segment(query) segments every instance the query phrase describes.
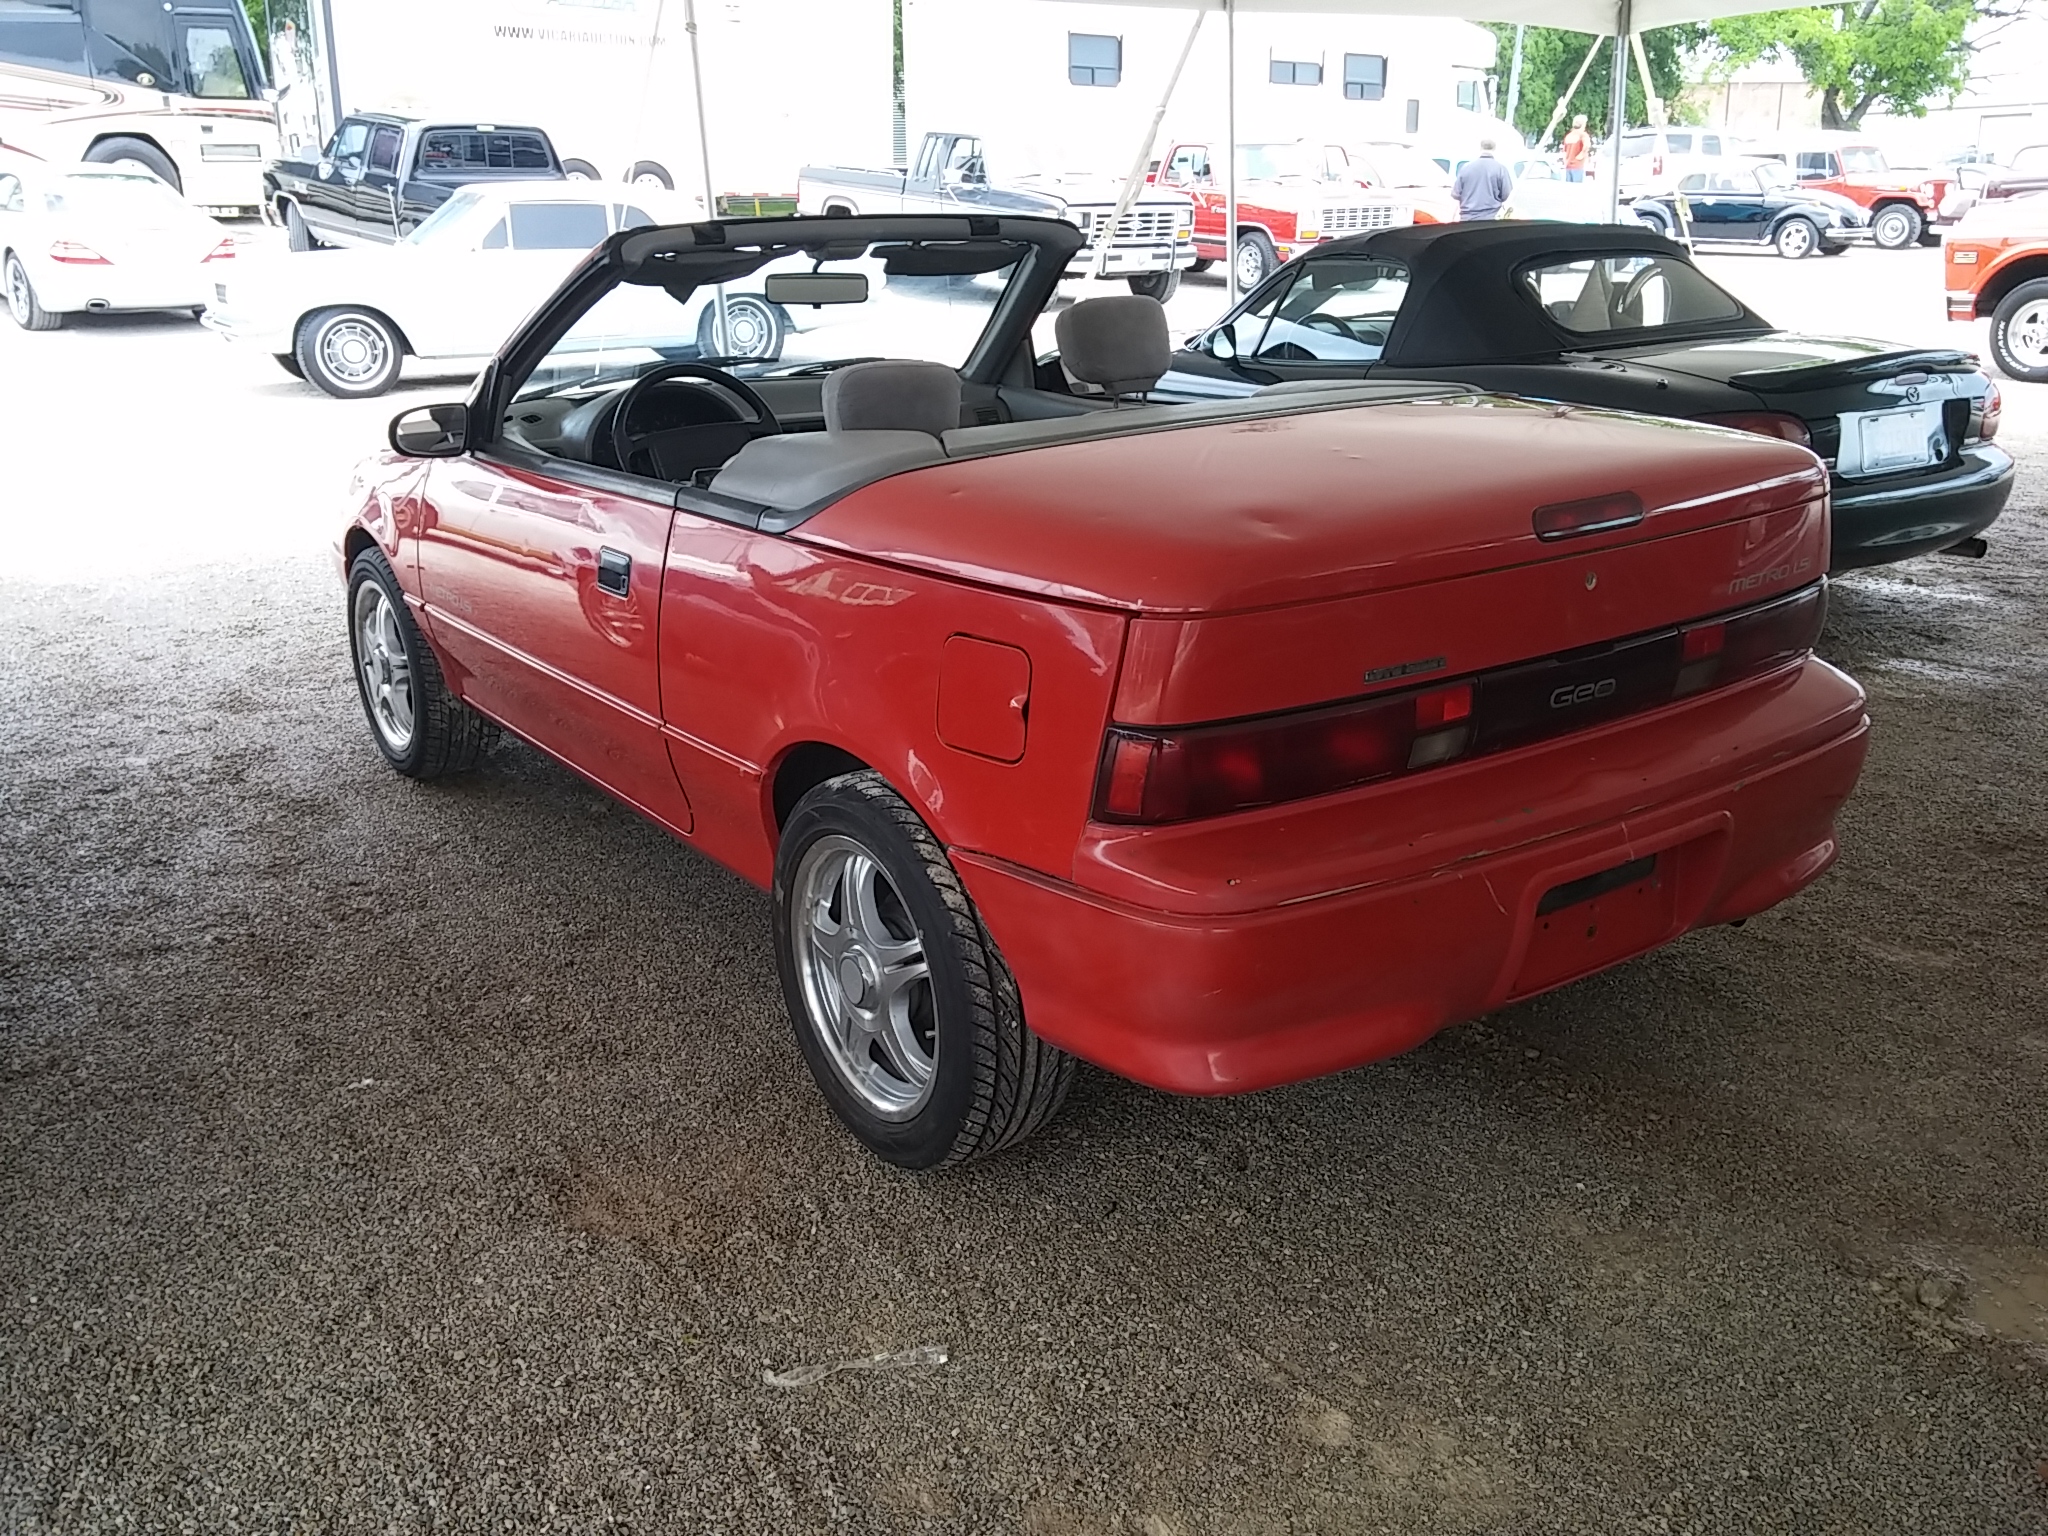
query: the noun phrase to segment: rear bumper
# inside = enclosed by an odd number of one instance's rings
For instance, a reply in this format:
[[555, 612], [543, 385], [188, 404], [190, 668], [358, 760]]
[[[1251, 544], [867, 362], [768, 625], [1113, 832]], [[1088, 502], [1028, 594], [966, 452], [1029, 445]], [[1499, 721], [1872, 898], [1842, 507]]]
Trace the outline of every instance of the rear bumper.
[[96, 308], [112, 311], [192, 310], [205, 304], [211, 293], [211, 278], [193, 269], [47, 264], [30, 273], [43, 307], [52, 311], [75, 312]]
[[1836, 481], [1832, 496], [1832, 568], [1836, 571], [1893, 562], [1946, 548], [1982, 532], [1996, 520], [2010, 496], [2014, 481], [2014, 460], [1996, 444], [1978, 444], [1965, 449], [1958, 464], [1936, 477], [1861, 488], [1854, 482]]
[[[1748, 730], [1799, 719], [1796, 750], [1784, 735], [1738, 742], [1743, 728], [1730, 726], [1705, 740], [1682, 725], [1671, 737], [1663, 782], [1697, 784], [1701, 753], [1721, 764], [1712, 787], [1658, 797], [1639, 775], [1615, 776], [1606, 814], [1511, 847], [1440, 861], [1387, 880], [1251, 911], [1168, 911], [1115, 899], [963, 850], [953, 857], [1017, 978], [1027, 1018], [1041, 1037], [1117, 1073], [1168, 1091], [1222, 1095], [1298, 1081], [1397, 1054], [1445, 1027], [1633, 958], [1699, 926], [1729, 922], [1762, 911], [1818, 878], [1836, 859], [1834, 814], [1856, 784], [1868, 743], [1860, 689], [1823, 663], [1812, 662], [1747, 715]], [[1654, 856], [1651, 875], [1546, 914], [1538, 906], [1556, 888]], [[1501, 828], [1475, 825], [1457, 834], [1504, 837]], [[1590, 764], [1601, 752], [1578, 748]]]

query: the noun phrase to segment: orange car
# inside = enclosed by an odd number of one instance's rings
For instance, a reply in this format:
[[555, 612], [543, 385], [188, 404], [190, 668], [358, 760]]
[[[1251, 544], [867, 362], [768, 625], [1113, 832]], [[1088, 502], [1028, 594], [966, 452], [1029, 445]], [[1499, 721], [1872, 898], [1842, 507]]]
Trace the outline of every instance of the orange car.
[[1948, 314], [1951, 321], [1991, 317], [1991, 348], [1999, 369], [2018, 381], [2048, 382], [2048, 194], [1978, 206], [1944, 236], [1944, 259]]

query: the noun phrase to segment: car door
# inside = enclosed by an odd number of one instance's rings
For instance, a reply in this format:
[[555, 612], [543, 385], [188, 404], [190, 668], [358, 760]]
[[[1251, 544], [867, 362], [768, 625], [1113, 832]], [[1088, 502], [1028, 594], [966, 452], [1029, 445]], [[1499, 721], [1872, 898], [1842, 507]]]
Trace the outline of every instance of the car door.
[[531, 464], [479, 455], [434, 464], [421, 489], [420, 577], [430, 631], [462, 694], [485, 712], [681, 833], [692, 830], [692, 812], [670, 761], [661, 726], [658, 639], [663, 570], [673, 513], [673, 488], [659, 501], [621, 475], [611, 489], [560, 479]]
[[1775, 206], [1770, 191], [1754, 169], [1739, 168], [1734, 170], [1714, 173], [1711, 179], [1717, 195], [1726, 199], [1728, 238], [1760, 243], [1769, 239]]
[[323, 151], [300, 197], [300, 214], [315, 234], [352, 241], [356, 234], [355, 186], [363, 171], [372, 125], [362, 119], [344, 119]]
[[369, 240], [393, 242], [406, 232], [399, 228], [397, 203], [403, 130], [395, 124], [378, 124], [373, 127], [369, 138], [363, 171], [354, 188], [352, 206], [359, 234]]

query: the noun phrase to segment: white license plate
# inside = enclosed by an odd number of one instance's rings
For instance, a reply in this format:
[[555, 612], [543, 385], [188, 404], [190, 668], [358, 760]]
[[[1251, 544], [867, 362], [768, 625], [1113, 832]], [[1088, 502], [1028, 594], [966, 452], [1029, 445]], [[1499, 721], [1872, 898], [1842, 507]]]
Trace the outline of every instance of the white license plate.
[[1885, 473], [1934, 464], [1946, 456], [1947, 446], [1941, 404], [1929, 403], [1876, 412], [1846, 413], [1842, 416], [1842, 450], [1838, 456], [1838, 467], [1844, 475]]

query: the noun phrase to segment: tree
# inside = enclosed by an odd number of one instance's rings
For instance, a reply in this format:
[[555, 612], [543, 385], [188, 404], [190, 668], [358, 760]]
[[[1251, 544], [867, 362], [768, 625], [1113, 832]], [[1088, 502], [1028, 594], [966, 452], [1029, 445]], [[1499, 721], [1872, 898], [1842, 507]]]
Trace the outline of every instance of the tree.
[[[1529, 138], [1543, 132], [1559, 97], [1595, 40], [1590, 34], [1530, 25], [1525, 31], [1521, 89], [1513, 125]], [[1687, 81], [1687, 53], [1705, 33], [1696, 25], [1682, 25], [1647, 31], [1641, 35], [1652, 78], [1670, 113], [1676, 114], [1676, 99]], [[1613, 42], [1606, 38], [1567, 107], [1559, 130], [1569, 125], [1573, 115], [1584, 112], [1597, 133], [1609, 121]], [[1504, 104], [1515, 29], [1511, 23], [1489, 23], [1499, 40], [1494, 75], [1494, 100]], [[1625, 118], [1630, 125], [1648, 122], [1647, 106], [1633, 60], [1629, 58]]]
[[301, 42], [310, 36], [307, 0], [241, 0], [263, 56], [269, 64], [273, 76], [277, 75], [276, 61], [270, 59], [274, 35], [282, 28], [287, 20], [291, 21]]
[[1821, 94], [1822, 124], [1829, 129], [1856, 129], [1874, 105], [1896, 115], [1924, 116], [1932, 100], [1953, 100], [1969, 82], [1971, 47], [1966, 34], [1974, 20], [2012, 14], [1974, 0], [1856, 0], [1847, 4], [1768, 12], [1719, 20], [1711, 25], [1712, 46], [1722, 55], [1716, 73], [1727, 73], [1783, 52], [1796, 63], [1804, 79]]

